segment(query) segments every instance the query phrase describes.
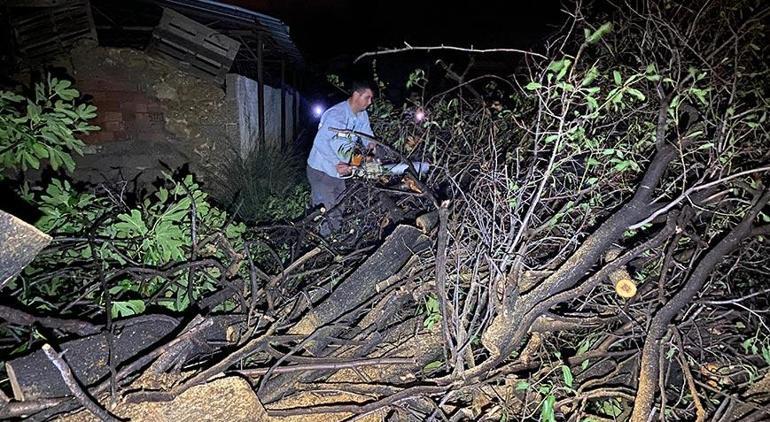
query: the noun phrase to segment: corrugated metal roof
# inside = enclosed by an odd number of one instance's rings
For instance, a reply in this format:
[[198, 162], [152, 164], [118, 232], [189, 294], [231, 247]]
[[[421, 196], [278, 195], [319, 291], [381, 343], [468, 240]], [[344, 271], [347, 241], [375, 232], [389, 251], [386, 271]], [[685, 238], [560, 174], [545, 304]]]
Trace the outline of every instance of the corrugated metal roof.
[[178, 10], [189, 10], [204, 14], [241, 22], [245, 24], [254, 24], [270, 38], [275, 49], [293, 63], [298, 66], [302, 66], [304, 61], [300, 52], [292, 40], [289, 31], [289, 27], [280, 20], [270, 16], [239, 7], [211, 0], [153, 0], [152, 2], [161, 6], [168, 7]]

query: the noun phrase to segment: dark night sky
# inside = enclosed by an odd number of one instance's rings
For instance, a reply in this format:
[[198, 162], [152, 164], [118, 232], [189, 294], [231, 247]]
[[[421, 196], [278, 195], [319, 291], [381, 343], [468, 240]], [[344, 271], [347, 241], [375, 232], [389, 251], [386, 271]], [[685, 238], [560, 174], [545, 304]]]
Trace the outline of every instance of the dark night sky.
[[[565, 19], [560, 0], [538, 0], [526, 2], [477, 0], [464, 2], [403, 0], [226, 0], [228, 3], [269, 15], [281, 20], [290, 27], [291, 36], [309, 65], [303, 91], [311, 98], [325, 97], [327, 103], [341, 99], [340, 93], [325, 82], [325, 75], [332, 73], [342, 76], [343, 81], [371, 78], [371, 62], [364, 60], [354, 65], [353, 60], [362, 53], [385, 48], [403, 47], [405, 41], [414, 46], [434, 46], [442, 44], [460, 47], [489, 48], [516, 48], [540, 50], [543, 38], [551, 34]], [[415, 53], [380, 56], [377, 60], [377, 71], [380, 77], [388, 83], [388, 90], [382, 93], [394, 101], [402, 101], [406, 95], [405, 83], [409, 73], [416, 68], [423, 68], [437, 91], [449, 80], [437, 76], [435, 61], [440, 58], [453, 65], [455, 71], [462, 71], [468, 60], [468, 54], [434, 53]], [[507, 73], [522, 59], [522, 55], [505, 53], [492, 55], [477, 55], [473, 71], [480, 73]]]
[[406, 41], [413, 45], [432, 45], [441, 44], [481, 48], [530, 47], [547, 34], [564, 18], [558, 0], [538, 0], [527, 2], [501, 1], [470, 1], [459, 3], [449, 1], [385, 0], [229, 0], [229, 3], [273, 16], [282, 20], [290, 27], [292, 36], [303, 54], [311, 64], [323, 64], [341, 55], [350, 56], [350, 60], [363, 52], [376, 50], [380, 47], [399, 47]]

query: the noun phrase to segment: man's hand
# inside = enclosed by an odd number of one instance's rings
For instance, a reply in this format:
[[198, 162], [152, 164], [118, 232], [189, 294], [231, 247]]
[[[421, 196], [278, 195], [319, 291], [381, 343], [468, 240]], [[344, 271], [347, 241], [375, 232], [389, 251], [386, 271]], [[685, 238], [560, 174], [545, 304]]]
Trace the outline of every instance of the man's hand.
[[342, 162], [340, 162], [336, 165], [336, 169], [338, 173], [342, 176], [346, 176], [351, 174], [352, 170], [351, 166]]

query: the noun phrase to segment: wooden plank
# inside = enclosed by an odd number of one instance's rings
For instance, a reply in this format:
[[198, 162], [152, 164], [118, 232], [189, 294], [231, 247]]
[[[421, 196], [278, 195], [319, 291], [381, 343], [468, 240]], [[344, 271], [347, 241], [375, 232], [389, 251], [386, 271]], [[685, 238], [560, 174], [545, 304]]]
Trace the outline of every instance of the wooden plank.
[[23, 52], [36, 50], [36, 49], [49, 43], [58, 43], [62, 46], [72, 44], [77, 40], [82, 39], [84, 35], [90, 34], [90, 31], [87, 27], [79, 30], [61, 34], [57, 34], [52, 38], [44, 39], [31, 43], [26, 44], [23, 48], [18, 49]]
[[258, 118], [258, 136], [259, 142], [257, 148], [265, 148], [265, 110], [264, 87], [265, 83], [264, 78], [264, 64], [263, 60], [264, 40], [262, 33], [258, 33], [257, 50], [257, 84]]
[[227, 68], [229, 69], [231, 62], [228, 62], [225, 56], [218, 54], [214, 51], [200, 48], [200, 45], [192, 43], [188, 40], [175, 34], [170, 33], [159, 36], [153, 35], [154, 44], [155, 43], [171, 44], [176, 49], [183, 51], [192, 56], [197, 55], [201, 57], [205, 57], [209, 62], [216, 63], [218, 67]]
[[164, 9], [164, 13], [158, 26], [159, 30], [168, 33], [172, 33], [178, 36], [187, 38], [194, 44], [213, 48], [218, 51], [225, 57], [231, 61], [234, 59], [240, 46], [240, 42], [237, 41], [181, 14], [170, 9]]
[[148, 51], [170, 60], [179, 66], [205, 78], [213, 79], [222, 84], [240, 47], [240, 43], [179, 13], [169, 9], [165, 9], [160, 22], [153, 32], [152, 40]]
[[280, 110], [281, 120], [281, 149], [282, 151], [286, 149], [287, 140], [286, 138], [287, 134], [286, 113], [286, 85], [285, 81], [286, 77], [286, 66], [284, 61], [282, 59], [281, 63], [280, 78], [281, 100]]
[[199, 45], [189, 43], [189, 41], [174, 35], [169, 35], [167, 36], [154, 38], [155, 43], [160, 43], [173, 45], [177, 49], [185, 52], [191, 56], [198, 56], [206, 58], [209, 62], [216, 63], [218, 68], [219, 67], [228, 69], [232, 62], [227, 60], [225, 57], [220, 55], [213, 51], [209, 50], [201, 49]]
[[67, 51], [78, 40], [85, 38], [96, 39], [96, 34], [88, 0], [35, 3], [40, 7], [18, 7], [10, 9], [10, 23], [14, 30], [14, 35], [19, 52], [28, 59], [37, 59]]
[[8, 7], [13, 8], [21, 7], [30, 8], [46, 8], [71, 4], [74, 0], [10, 0], [7, 4]]

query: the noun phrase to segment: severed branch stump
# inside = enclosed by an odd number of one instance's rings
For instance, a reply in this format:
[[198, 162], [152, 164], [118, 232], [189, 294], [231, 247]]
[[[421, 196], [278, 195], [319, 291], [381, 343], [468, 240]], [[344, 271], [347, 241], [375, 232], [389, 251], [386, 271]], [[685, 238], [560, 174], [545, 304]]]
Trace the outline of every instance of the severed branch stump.
[[51, 237], [29, 224], [12, 215], [0, 210], [0, 288], [14, 277], [37, 256], [40, 251], [50, 243]]

